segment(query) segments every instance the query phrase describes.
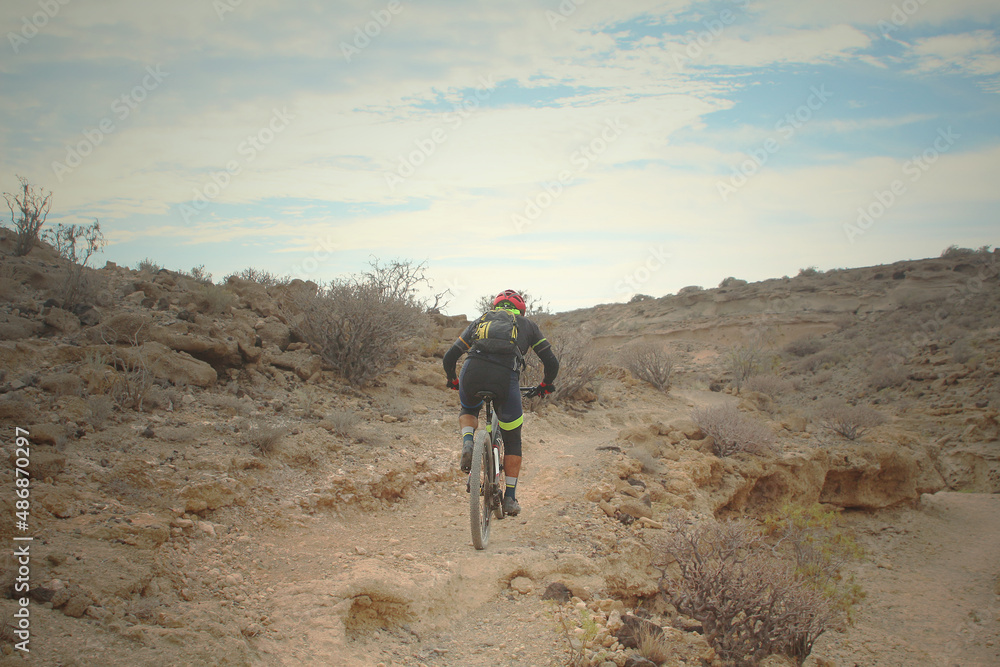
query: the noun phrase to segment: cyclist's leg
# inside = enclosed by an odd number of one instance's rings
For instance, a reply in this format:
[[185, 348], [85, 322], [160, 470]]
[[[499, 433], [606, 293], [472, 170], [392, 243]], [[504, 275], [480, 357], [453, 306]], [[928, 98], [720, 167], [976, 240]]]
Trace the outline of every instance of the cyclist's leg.
[[515, 515], [521, 510], [516, 500], [516, 487], [522, 460], [522, 452], [521, 433], [523, 421], [523, 410], [519, 385], [519, 377], [517, 373], [511, 373], [512, 376], [505, 399], [499, 409], [499, 423], [504, 443], [504, 469], [506, 480], [504, 511], [509, 514]]
[[473, 435], [479, 420], [479, 414], [483, 403], [481, 399], [476, 398], [475, 393], [479, 390], [477, 386], [475, 369], [471, 375], [467, 373], [470, 366], [470, 360], [463, 365], [459, 380], [459, 395], [461, 407], [459, 418], [459, 424], [462, 441], [462, 450], [460, 464], [460, 469], [466, 472], [470, 471], [473, 448]]

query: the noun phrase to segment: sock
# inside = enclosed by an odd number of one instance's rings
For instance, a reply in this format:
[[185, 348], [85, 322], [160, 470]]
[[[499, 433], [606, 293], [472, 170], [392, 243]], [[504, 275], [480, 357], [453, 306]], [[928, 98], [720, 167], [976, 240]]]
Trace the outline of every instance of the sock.
[[474, 427], [462, 427], [463, 446], [467, 442], [472, 443], [473, 441]]
[[514, 477], [506, 476], [506, 482], [505, 497], [515, 497], [516, 486], [518, 478]]

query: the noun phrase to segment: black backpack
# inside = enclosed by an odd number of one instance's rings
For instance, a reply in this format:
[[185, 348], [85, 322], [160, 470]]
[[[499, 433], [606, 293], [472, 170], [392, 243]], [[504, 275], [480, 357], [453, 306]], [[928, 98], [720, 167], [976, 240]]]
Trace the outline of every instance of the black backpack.
[[472, 350], [493, 355], [512, 356], [521, 361], [523, 357], [517, 345], [517, 323], [514, 315], [508, 311], [501, 309], [486, 312], [475, 322], [470, 349]]

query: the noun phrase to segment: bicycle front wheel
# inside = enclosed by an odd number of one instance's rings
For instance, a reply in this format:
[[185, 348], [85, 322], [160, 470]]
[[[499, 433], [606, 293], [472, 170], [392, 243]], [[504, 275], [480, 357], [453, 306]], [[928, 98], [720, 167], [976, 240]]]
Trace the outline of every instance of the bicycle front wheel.
[[486, 435], [485, 429], [481, 429], [475, 432], [473, 453], [470, 477], [470, 522], [473, 544], [477, 550], [485, 549], [489, 540], [492, 498], [493, 494], [493, 473], [490, 457], [490, 450]]

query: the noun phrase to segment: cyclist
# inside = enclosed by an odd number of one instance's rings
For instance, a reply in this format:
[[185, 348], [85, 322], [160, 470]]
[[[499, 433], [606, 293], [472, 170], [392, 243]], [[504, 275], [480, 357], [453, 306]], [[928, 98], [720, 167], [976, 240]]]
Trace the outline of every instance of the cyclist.
[[[474, 433], [483, 401], [475, 396], [480, 390], [493, 392], [505, 451], [504, 462], [506, 485], [503, 502], [503, 512], [514, 517], [521, 511], [515, 493], [522, 459], [521, 430], [523, 419], [519, 377], [524, 364], [523, 357], [531, 348], [543, 363], [544, 369], [543, 381], [537, 386], [538, 395], [550, 394], [554, 389], [553, 383], [558, 373], [559, 364], [550, 344], [542, 334], [537, 324], [524, 316], [526, 306], [523, 297], [514, 290], [505, 290], [496, 296], [492, 303], [493, 310], [503, 309], [513, 314], [516, 326], [516, 346], [520, 354], [501, 355], [484, 353], [473, 346], [476, 322], [471, 323], [445, 354], [443, 362], [449, 388], [459, 391], [461, 407], [459, 419], [462, 441], [461, 469], [467, 473], [471, 468]], [[457, 360], [465, 353], [470, 354], [461, 371], [461, 378], [456, 377]]]

